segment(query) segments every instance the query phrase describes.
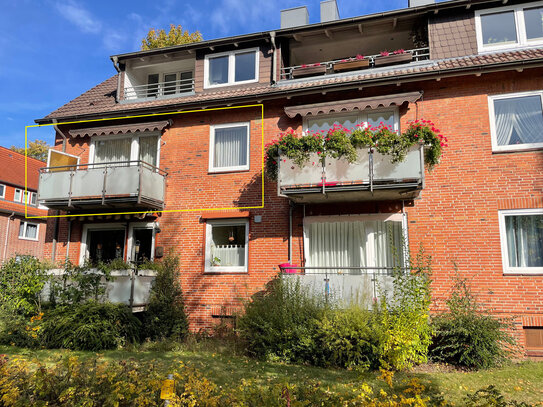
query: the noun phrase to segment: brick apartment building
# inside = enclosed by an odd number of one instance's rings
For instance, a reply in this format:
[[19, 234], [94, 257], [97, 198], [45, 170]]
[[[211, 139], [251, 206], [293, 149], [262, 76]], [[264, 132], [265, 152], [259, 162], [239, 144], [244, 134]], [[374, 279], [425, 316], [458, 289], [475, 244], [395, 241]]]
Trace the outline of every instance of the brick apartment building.
[[43, 257], [46, 229], [46, 222], [42, 219], [25, 219], [25, 199], [27, 204], [27, 216], [47, 216], [47, 210], [38, 208], [37, 194], [38, 186], [38, 175], [39, 169], [46, 166], [44, 162], [28, 157], [28, 178], [27, 193], [25, 198], [25, 156], [4, 147], [0, 147], [0, 264], [17, 255], [31, 255], [39, 258]]
[[[274, 277], [281, 263], [336, 269], [347, 266], [366, 271], [333, 276], [330, 282], [338, 289], [393, 265], [386, 241], [406, 237], [412, 253], [422, 244], [433, 259], [435, 310], [448, 294], [455, 262], [461, 275], [469, 277], [481, 300], [497, 314], [515, 317], [520, 340], [532, 354], [543, 350], [543, 2], [476, 0], [454, 0], [435, 4], [427, 1], [399, 10], [341, 20], [334, 1], [321, 2], [321, 23], [309, 24], [305, 7], [282, 11], [282, 27], [277, 30], [113, 56], [115, 75], [36, 122], [58, 123], [55, 150], [71, 154], [64, 165], [41, 174], [38, 200], [49, 207], [52, 214], [80, 215], [47, 221], [46, 257], [76, 261], [119, 258], [129, 260], [158, 257], [170, 251], [181, 255], [181, 277], [192, 329], [207, 328]], [[426, 172], [417, 150], [408, 156], [405, 166], [387, 167], [395, 176], [381, 175], [375, 163], [366, 161], [366, 173], [353, 174], [350, 167], [332, 184], [320, 180], [322, 170], [280, 164], [279, 181], [262, 180], [262, 130], [266, 144], [285, 131], [328, 130], [335, 122], [351, 128], [357, 123], [384, 123], [400, 130], [416, 119], [431, 119], [449, 141], [439, 165]], [[406, 51], [386, 60], [379, 53], [401, 49]], [[308, 268], [304, 275], [322, 284], [323, 278]], [[62, 125], [66, 122], [101, 119], [108, 121]], [[126, 117], [171, 112], [155, 117]], [[374, 169], [368, 182], [368, 165]], [[329, 182], [334, 170], [327, 168]]]

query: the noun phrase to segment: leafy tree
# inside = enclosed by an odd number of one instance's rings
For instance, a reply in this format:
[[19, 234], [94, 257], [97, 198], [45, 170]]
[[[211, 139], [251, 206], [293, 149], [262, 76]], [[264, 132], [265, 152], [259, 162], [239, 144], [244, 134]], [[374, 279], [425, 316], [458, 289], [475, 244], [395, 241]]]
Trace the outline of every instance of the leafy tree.
[[[48, 150], [52, 147], [48, 145], [46, 141], [37, 139], [37, 140], [29, 142], [27, 152], [28, 156], [45, 162], [47, 160]], [[21, 147], [11, 146], [11, 150], [24, 155], [25, 153], [25, 148]]]
[[174, 24], [170, 24], [170, 30], [167, 34], [164, 29], [156, 30], [153, 28], [149, 31], [147, 35], [142, 41], [141, 50], [147, 50], [171, 46], [197, 42], [202, 41], [203, 37], [199, 31], [197, 31], [190, 33], [186, 30], [183, 31], [182, 25], [175, 26]]

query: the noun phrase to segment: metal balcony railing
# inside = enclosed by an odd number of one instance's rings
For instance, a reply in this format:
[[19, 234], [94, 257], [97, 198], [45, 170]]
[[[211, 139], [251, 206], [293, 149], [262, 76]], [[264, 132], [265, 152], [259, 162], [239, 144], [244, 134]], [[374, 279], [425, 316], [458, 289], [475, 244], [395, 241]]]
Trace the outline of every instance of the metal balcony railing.
[[39, 180], [38, 199], [39, 203], [53, 209], [73, 210], [80, 208], [111, 206], [121, 207], [129, 205], [152, 210], [159, 210], [164, 208], [165, 194], [165, 180], [167, 173], [159, 168], [142, 161], [124, 161], [122, 162], [115, 162], [48, 167], [40, 169]]
[[131, 100], [149, 98], [156, 98], [179, 95], [181, 94], [194, 92], [194, 78], [184, 79], [174, 81], [162, 82], [140, 85], [136, 85], [124, 88], [124, 100]]
[[[352, 199], [362, 199], [361, 191], [372, 196], [377, 193], [387, 199], [409, 198], [415, 193], [424, 188], [424, 146], [421, 144], [412, 148], [401, 162], [392, 163], [390, 156], [381, 154], [371, 149], [357, 149], [357, 161], [351, 162], [344, 158], [321, 157], [315, 153], [311, 154], [307, 163], [300, 168], [292, 159], [280, 156], [278, 160], [278, 195], [295, 199], [306, 194], [304, 200], [313, 199], [322, 200], [323, 195], [350, 192], [360, 192], [352, 195]], [[344, 201], [349, 199], [343, 195]]]
[[[334, 67], [337, 64], [348, 62], [356, 62], [356, 59], [337, 59], [339, 60], [334, 60], [304, 65], [298, 65], [280, 68], [280, 80], [287, 80], [294, 79], [302, 75], [298, 75], [302, 69], [307, 69], [310, 73], [302, 76], [308, 77], [311, 76], [329, 75], [337, 73]], [[411, 54], [411, 58], [398, 63], [408, 63], [418, 61], [428, 60], [430, 56], [429, 47], [419, 48], [406, 50], [405, 53], [399, 55], [407, 55]], [[380, 65], [375, 61], [382, 56], [379, 54], [374, 54], [376, 55], [365, 56], [363, 60], [357, 60], [360, 61], [368, 61], [365, 67], [359, 69], [370, 69]], [[393, 56], [392, 52], [390, 56]]]

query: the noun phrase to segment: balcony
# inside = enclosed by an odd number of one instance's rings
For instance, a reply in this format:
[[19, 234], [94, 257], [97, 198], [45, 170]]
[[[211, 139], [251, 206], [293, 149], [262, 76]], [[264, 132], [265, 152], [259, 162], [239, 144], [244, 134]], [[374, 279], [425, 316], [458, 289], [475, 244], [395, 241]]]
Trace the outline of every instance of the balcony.
[[194, 78], [189, 78], [187, 79], [183, 79], [172, 81], [152, 83], [149, 84], [129, 86], [124, 88], [124, 100], [130, 101], [131, 100], [151, 99], [173, 97], [178, 97], [187, 94], [192, 94], [194, 91]]
[[404, 160], [393, 164], [390, 156], [366, 149], [357, 149], [357, 160], [352, 163], [343, 158], [336, 159], [328, 157], [321, 159], [317, 154], [313, 153], [307, 163], [301, 167], [286, 157], [280, 157], [278, 172], [278, 195], [289, 198], [295, 202], [302, 203], [347, 202], [366, 200], [385, 200], [412, 199], [418, 196], [424, 185], [424, 147], [420, 145], [409, 150]]
[[42, 168], [39, 175], [38, 201], [49, 208], [69, 211], [80, 210], [130, 207], [131, 210], [137, 209], [146, 210], [164, 210], [166, 172], [143, 161], [129, 161], [127, 162], [117, 162], [50, 167]]
[[304, 267], [292, 266], [284, 267], [280, 266], [281, 278], [298, 284], [312, 294], [324, 298], [328, 302], [340, 305], [354, 303], [370, 310], [374, 305], [374, 300], [384, 295], [388, 300], [392, 299], [393, 289], [394, 273], [401, 272], [406, 272], [407, 269], [398, 267]]
[[341, 76], [349, 72], [359, 71], [356, 73], [361, 73], [367, 70], [369, 74], [373, 69], [390, 66], [428, 60], [429, 58], [429, 47], [410, 49], [401, 54], [391, 54], [387, 56], [383, 56], [380, 54], [366, 56], [360, 59], [352, 58], [331, 60], [329, 61], [283, 67], [280, 74], [281, 80], [288, 80], [313, 77], [330, 76], [330, 75]]

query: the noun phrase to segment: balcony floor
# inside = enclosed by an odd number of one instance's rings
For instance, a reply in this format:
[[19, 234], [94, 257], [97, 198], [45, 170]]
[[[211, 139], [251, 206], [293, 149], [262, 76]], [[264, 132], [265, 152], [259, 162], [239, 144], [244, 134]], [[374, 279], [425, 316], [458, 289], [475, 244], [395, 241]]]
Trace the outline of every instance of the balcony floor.
[[91, 197], [72, 199], [70, 204], [68, 199], [51, 200], [41, 201], [40, 203], [51, 209], [70, 211], [79, 210], [94, 210], [121, 209], [128, 209], [129, 211], [158, 210], [164, 210], [164, 203], [142, 196], [139, 204], [137, 196], [116, 196], [114, 197], [106, 197], [103, 204], [101, 197]]

